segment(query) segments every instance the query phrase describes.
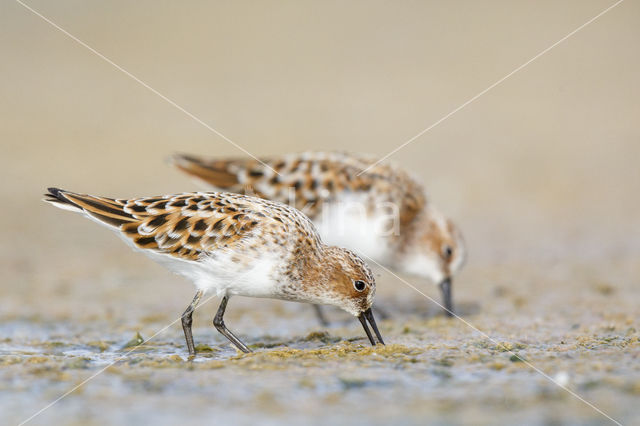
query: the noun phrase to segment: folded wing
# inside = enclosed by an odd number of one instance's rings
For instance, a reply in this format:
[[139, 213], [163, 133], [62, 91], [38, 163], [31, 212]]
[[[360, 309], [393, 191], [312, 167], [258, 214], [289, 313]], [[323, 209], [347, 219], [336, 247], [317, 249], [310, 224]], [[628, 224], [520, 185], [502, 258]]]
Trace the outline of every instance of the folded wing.
[[57, 207], [82, 213], [94, 220], [119, 232], [136, 247], [180, 258], [184, 260], [197, 260], [202, 255], [234, 244], [250, 233], [259, 223], [255, 215], [241, 208], [238, 204], [219, 194], [191, 193], [170, 196], [129, 199], [114, 199], [70, 192], [51, 187], [44, 199]]

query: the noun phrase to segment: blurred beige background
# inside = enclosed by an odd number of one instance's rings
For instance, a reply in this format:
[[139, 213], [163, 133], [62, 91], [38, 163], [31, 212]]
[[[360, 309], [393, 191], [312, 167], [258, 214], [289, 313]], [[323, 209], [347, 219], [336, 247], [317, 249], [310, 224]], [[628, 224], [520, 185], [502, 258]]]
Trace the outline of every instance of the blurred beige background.
[[[438, 2], [353, 2], [346, 6], [339, 2], [288, 2], [251, 4], [148, 2], [32, 2], [28, 4], [257, 156], [307, 150], [344, 149], [383, 156], [598, 13], [612, 2], [456, 2], [445, 6]], [[640, 95], [639, 4], [625, 2], [402, 150], [391, 158], [422, 178], [434, 202], [461, 223], [470, 247], [470, 262], [551, 255], [557, 257], [638, 256], [640, 225], [638, 197], [640, 190]], [[62, 262], [75, 246], [91, 240], [101, 245], [119, 245], [108, 233], [96, 230], [93, 224], [51, 209], [39, 201], [43, 188], [53, 185], [77, 191], [122, 197], [168, 193], [196, 189], [193, 183], [164, 163], [167, 156], [176, 151], [237, 157], [244, 154], [18, 4], [2, 2], [0, 85], [1, 194], [7, 204], [1, 213], [3, 262], [36, 262], [44, 243], [54, 238], [56, 250], [46, 255]]]
[[[419, 176], [434, 202], [460, 225], [469, 246], [469, 261], [454, 286], [455, 301], [464, 317], [495, 337], [519, 339], [530, 345], [532, 359], [551, 375], [561, 368], [546, 348], [560, 355], [560, 340], [576, 345], [575, 385], [581, 394], [623, 419], [637, 419], [632, 402], [640, 388], [637, 365], [630, 354], [604, 343], [591, 352], [579, 345], [589, 336], [615, 334], [617, 339], [637, 339], [640, 262], [640, 48], [640, 2], [627, 0], [394, 155], [391, 159]], [[255, 155], [264, 156], [307, 150], [345, 150], [385, 155], [614, 3], [610, 0], [402, 2], [365, 1], [283, 2], [56, 1], [28, 0], [28, 4]], [[229, 157], [245, 154], [13, 1], [0, 2], [0, 197], [0, 269], [0, 320], [17, 345], [34, 338], [36, 348], [54, 338], [77, 346], [74, 323], [94, 337], [125, 341], [139, 329], [146, 337], [178, 316], [192, 298], [193, 287], [128, 248], [108, 231], [76, 215], [56, 210], [40, 201], [46, 186], [116, 197], [154, 195], [199, 189], [164, 161], [175, 151]], [[492, 424], [500, 411], [523, 406], [504, 402], [509, 395], [533, 402], [528, 421], [554, 423], [545, 413], [603, 421], [599, 414], [567, 394], [565, 399], [521, 391], [520, 384], [544, 379], [525, 369], [501, 372], [485, 364], [456, 358], [456, 373], [475, 370], [479, 376], [465, 376], [444, 392], [437, 386], [415, 393], [397, 378], [395, 404], [396, 413], [422, 412], [446, 397], [445, 414], [475, 423], [480, 412]], [[386, 340], [429, 348], [437, 343], [448, 357], [464, 356], [458, 348], [479, 337], [459, 322], [439, 320], [410, 326], [425, 334], [403, 335], [404, 319], [439, 310], [393, 277], [384, 274], [379, 280], [380, 296], [401, 319], [383, 324]], [[252, 342], [264, 341], [266, 335], [303, 336], [317, 326], [307, 307], [277, 302], [234, 300], [228, 321]], [[18, 421], [59, 394], [69, 383], [52, 380], [63, 388], [32, 397], [27, 391]], [[214, 306], [208, 306], [196, 321], [196, 334], [202, 342], [223, 342], [209, 325]], [[321, 416], [326, 410], [315, 391], [303, 391], [294, 383], [275, 392], [284, 399], [302, 393]], [[78, 412], [105, 404], [119, 407], [120, 392], [107, 390], [88, 405], [78, 399]], [[180, 326], [175, 325], [165, 339], [183, 350]], [[391, 387], [382, 389], [367, 402], [377, 406], [389, 396]], [[76, 417], [72, 407], [65, 411], [54, 411], [61, 421]], [[15, 407], [14, 390], [9, 387], [5, 406]], [[421, 289], [437, 299], [438, 290], [420, 282]], [[262, 401], [263, 384], [256, 384], [255, 401]], [[356, 415], [353, 406], [347, 398], [342, 411]], [[521, 412], [511, 415], [502, 421], [522, 422]], [[198, 382], [183, 397], [201, 394]], [[407, 409], [400, 401], [421, 399]], [[229, 381], [236, 387], [240, 382], [232, 371]], [[441, 380], [427, 369], [427, 380]], [[481, 385], [465, 377], [483, 377]], [[214, 370], [212, 383], [224, 376]], [[424, 358], [439, 356], [431, 348]], [[17, 382], [25, 376], [16, 366]], [[486, 392], [489, 381], [498, 392]], [[353, 335], [362, 332], [349, 322]], [[596, 378], [606, 385], [589, 386]], [[166, 403], [153, 399], [155, 409]]]
[[[606, 1], [538, 2], [368, 2], [289, 2], [240, 4], [196, 2], [187, 5], [170, 2], [29, 2], [31, 6], [258, 157], [295, 151], [344, 149], [383, 156], [612, 4]], [[469, 244], [469, 270], [506, 262], [552, 262], [636, 259], [640, 250], [640, 167], [640, 89], [639, 4], [628, 0], [617, 7], [391, 157], [424, 181], [433, 201], [460, 223]], [[57, 211], [39, 201], [46, 186], [119, 197], [164, 194], [198, 188], [164, 161], [174, 151], [238, 157], [245, 154], [19, 5], [9, 0], [1, 4], [0, 125], [2, 183], [2, 267], [7, 273], [2, 293], [42, 291], [43, 284], [18, 284], [25, 274], [53, 275], [52, 264], [87, 269], [86, 274], [99, 273], [104, 255], [120, 256], [127, 249], [107, 231], [73, 215]], [[163, 277], [162, 270], [131, 255], [132, 265], [147, 265], [147, 273]]]
[[[186, 5], [173, 2], [56, 2], [30, 1], [30, 5], [257, 156], [305, 150], [346, 149], [384, 155], [613, 3], [605, 1], [539, 2], [403, 2], [393, 5], [386, 2], [291, 2], [240, 4], [197, 2]], [[434, 201], [460, 221], [472, 247], [472, 258], [496, 249], [515, 256], [524, 248], [558, 251], [557, 236], [570, 236], [570, 242], [594, 244], [597, 255], [631, 246], [638, 236], [640, 96], [639, 4], [628, 0], [393, 156], [393, 160], [422, 177]], [[48, 185], [107, 195], [130, 196], [189, 190], [195, 186], [163, 162], [174, 150], [233, 157], [244, 154], [14, 2], [2, 2], [0, 110], [3, 181], [0, 190], [10, 206], [2, 210], [4, 249], [12, 252], [17, 237], [48, 224], [52, 215], [63, 229], [78, 225], [77, 218], [63, 216], [38, 202], [39, 193]]]

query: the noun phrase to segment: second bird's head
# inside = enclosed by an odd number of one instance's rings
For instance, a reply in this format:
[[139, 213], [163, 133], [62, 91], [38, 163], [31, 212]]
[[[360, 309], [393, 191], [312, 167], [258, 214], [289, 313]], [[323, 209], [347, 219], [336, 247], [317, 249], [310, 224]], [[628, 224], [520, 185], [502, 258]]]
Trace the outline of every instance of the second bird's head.
[[466, 259], [466, 250], [464, 241], [460, 231], [451, 220], [446, 218], [432, 206], [427, 206], [424, 212], [413, 225], [412, 232], [408, 233], [408, 240], [398, 258], [397, 263], [398, 269], [406, 273], [427, 278], [439, 285], [442, 295], [443, 305], [448, 316], [453, 316], [453, 307], [451, 286], [453, 277], [462, 267]]

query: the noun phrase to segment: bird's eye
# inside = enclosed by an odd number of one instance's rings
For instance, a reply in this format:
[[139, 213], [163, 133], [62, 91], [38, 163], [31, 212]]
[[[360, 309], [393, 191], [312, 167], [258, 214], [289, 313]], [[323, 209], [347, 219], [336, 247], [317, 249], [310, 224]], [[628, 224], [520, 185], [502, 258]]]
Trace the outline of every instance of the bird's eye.
[[453, 250], [451, 246], [447, 245], [445, 245], [442, 249], [442, 253], [444, 258], [447, 260], [451, 259], [451, 258], [453, 254]]
[[364, 290], [366, 288], [366, 284], [365, 282], [360, 280], [356, 280], [353, 284], [355, 289], [360, 292]]

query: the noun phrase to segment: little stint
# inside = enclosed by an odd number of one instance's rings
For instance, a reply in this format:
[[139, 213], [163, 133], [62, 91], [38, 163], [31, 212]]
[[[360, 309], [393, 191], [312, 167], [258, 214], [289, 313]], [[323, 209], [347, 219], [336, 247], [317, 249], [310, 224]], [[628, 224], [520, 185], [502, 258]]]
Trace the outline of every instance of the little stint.
[[[135, 249], [141, 251], [173, 271], [193, 281], [197, 289], [195, 297], [182, 316], [182, 324], [190, 357], [196, 356], [191, 328], [193, 312], [205, 293], [214, 292], [223, 299], [213, 321], [217, 330], [227, 338], [241, 351], [250, 352], [249, 348], [225, 326], [223, 318], [229, 298], [234, 295], [333, 305], [342, 308], [359, 319], [372, 345], [383, 342], [371, 309], [375, 293], [375, 280], [368, 266], [351, 251], [322, 243], [311, 221], [296, 209], [280, 203], [232, 193], [206, 193], [202, 192], [131, 199], [116, 199], [80, 194], [49, 187], [45, 200], [57, 207], [82, 213], [89, 218], [114, 230]], [[367, 320], [375, 333], [376, 340], [367, 326]]]

